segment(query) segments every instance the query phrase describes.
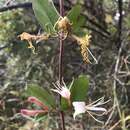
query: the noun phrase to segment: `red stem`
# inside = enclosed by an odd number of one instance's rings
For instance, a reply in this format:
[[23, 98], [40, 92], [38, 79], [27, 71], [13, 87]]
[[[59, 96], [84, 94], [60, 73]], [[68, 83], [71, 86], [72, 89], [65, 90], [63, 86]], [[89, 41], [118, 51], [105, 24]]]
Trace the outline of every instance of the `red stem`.
[[[62, 41], [63, 37], [63, 33], [61, 33], [60, 36], [60, 46], [59, 59], [59, 79], [61, 85], [63, 74], [63, 39]], [[64, 14], [64, 1], [63, 0], [59, 0], [60, 10], [60, 14], [63, 18]], [[60, 115], [61, 121], [62, 130], [65, 130], [65, 125], [64, 116], [64, 112], [62, 111], [60, 111]], [[61, 95], [60, 97], [60, 103], [61, 101]]]

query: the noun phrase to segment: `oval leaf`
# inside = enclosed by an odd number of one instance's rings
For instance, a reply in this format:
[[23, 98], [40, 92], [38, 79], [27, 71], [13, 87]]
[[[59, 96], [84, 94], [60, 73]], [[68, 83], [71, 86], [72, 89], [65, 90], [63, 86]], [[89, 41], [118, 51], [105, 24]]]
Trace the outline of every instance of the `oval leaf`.
[[79, 78], [75, 79], [73, 84], [71, 88], [71, 99], [72, 103], [74, 101], [85, 101], [86, 99], [86, 97], [89, 85], [89, 81], [87, 76], [85, 75], [80, 75]]
[[72, 28], [73, 32], [77, 33], [75, 32], [79, 31], [79, 28], [84, 25], [85, 21], [85, 18], [84, 17], [80, 15], [81, 11], [81, 6], [80, 5], [76, 5], [68, 12], [67, 16], [72, 24]]
[[55, 31], [53, 27], [54, 27], [54, 25], [57, 21], [60, 16], [54, 5], [52, 0], [33, 0], [32, 4], [33, 6], [33, 8], [35, 15], [39, 22], [42, 28], [48, 33], [54, 33]]
[[55, 102], [54, 97], [43, 88], [40, 87], [36, 84], [31, 84], [29, 85], [28, 85], [27, 89], [27, 93], [29, 96], [33, 96], [37, 98], [41, 101], [46, 105], [49, 107], [51, 107], [55, 108]]

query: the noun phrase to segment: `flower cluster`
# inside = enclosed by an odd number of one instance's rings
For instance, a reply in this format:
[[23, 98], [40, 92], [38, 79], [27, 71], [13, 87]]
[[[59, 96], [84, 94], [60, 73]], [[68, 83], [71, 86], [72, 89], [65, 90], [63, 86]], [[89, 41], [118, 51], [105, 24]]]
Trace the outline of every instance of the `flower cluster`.
[[[109, 101], [104, 102], [104, 97], [101, 98], [88, 105], [86, 105], [84, 101], [76, 101], [72, 102], [73, 108], [74, 106], [75, 113], [74, 111], [73, 118], [75, 119], [77, 115], [81, 114], [86, 112], [90, 114], [90, 116], [94, 118], [97, 121], [101, 123], [102, 123], [102, 122], [95, 118], [93, 115], [101, 116], [105, 114], [106, 114], [107, 110], [104, 108], [99, 106], [106, 104]], [[51, 90], [59, 94], [64, 98], [68, 100], [70, 104], [71, 95], [71, 91], [70, 93], [71, 87], [73, 84], [73, 80], [69, 88], [68, 89], [64, 81], [62, 81], [63, 85], [60, 85], [59, 81], [57, 81], [55, 85], [54, 83], [54, 85], [56, 89], [53, 89]]]
[[[90, 104], [86, 105], [87, 104], [83, 101], [75, 101], [71, 102], [71, 88], [73, 84], [73, 80], [74, 81], [73, 79], [69, 87], [69, 89], [67, 86], [63, 80], [62, 80], [61, 84], [58, 80], [54, 85], [55, 89], [50, 89], [54, 92], [58, 93], [63, 98], [67, 100], [69, 105], [74, 107], [74, 112], [73, 117], [74, 119], [79, 115], [87, 112], [90, 116], [98, 122], [102, 123], [103, 122], [99, 120], [95, 117], [98, 116], [104, 116], [102, 115], [106, 114], [107, 110], [106, 109], [101, 106], [105, 104], [109, 101], [109, 100], [105, 102], [104, 101], [104, 97], [101, 98], [97, 100]], [[44, 105], [42, 101], [41, 101], [35, 97], [29, 97], [27, 101], [30, 103], [33, 103], [39, 107], [41, 109], [33, 110], [23, 109], [21, 110], [21, 114], [26, 117], [29, 116], [36, 116], [40, 114], [44, 114], [49, 112], [49, 108], [45, 105]]]
[[39, 114], [43, 114], [48, 112], [49, 110], [49, 108], [43, 104], [40, 100], [35, 97], [29, 97], [27, 101], [30, 103], [33, 103], [42, 109], [38, 110], [33, 110], [25, 109], [21, 109], [21, 112], [20, 113], [24, 116], [37, 116]]

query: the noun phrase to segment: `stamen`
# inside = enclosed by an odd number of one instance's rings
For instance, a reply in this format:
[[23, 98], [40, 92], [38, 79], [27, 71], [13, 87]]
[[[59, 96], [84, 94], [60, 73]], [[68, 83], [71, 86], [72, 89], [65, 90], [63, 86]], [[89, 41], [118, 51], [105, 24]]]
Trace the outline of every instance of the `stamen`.
[[95, 118], [91, 113], [92, 112], [87, 111], [92, 118], [96, 121], [102, 124], [103, 124], [103, 121], [101, 121]]

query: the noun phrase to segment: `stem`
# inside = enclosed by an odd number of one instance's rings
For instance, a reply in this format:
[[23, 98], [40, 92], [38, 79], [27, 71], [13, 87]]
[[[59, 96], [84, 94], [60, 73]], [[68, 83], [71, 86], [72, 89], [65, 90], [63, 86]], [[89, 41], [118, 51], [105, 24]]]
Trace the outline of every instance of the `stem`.
[[122, 0], [118, 0], [118, 10], [120, 15], [118, 23], [118, 42], [117, 40], [118, 43], [117, 48], [119, 49], [121, 45], [122, 39], [122, 29], [123, 15], [122, 13], [123, 9], [122, 8], [123, 4]]
[[[62, 38], [63, 40], [62, 36], [63, 38], [63, 33], [61, 33], [60, 36], [60, 46], [59, 59], [59, 80], [61, 85], [63, 74], [63, 42]], [[61, 124], [62, 130], [65, 130], [65, 125], [64, 116], [64, 112], [62, 111], [60, 111]], [[64, 1], [63, 0], [59, 0], [60, 10], [60, 14], [63, 18], [64, 14]], [[60, 99], [60, 103], [61, 101], [61, 96], [59, 97]]]

